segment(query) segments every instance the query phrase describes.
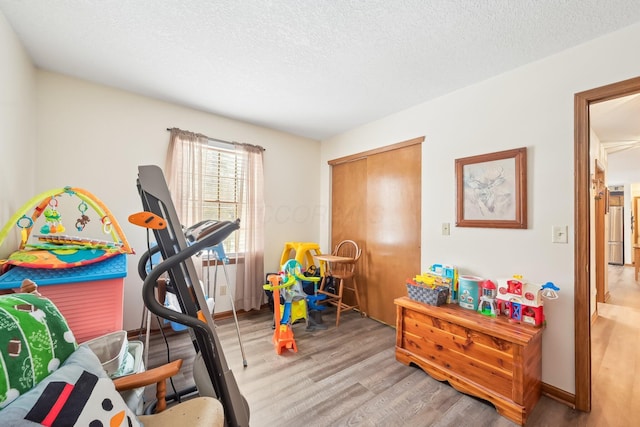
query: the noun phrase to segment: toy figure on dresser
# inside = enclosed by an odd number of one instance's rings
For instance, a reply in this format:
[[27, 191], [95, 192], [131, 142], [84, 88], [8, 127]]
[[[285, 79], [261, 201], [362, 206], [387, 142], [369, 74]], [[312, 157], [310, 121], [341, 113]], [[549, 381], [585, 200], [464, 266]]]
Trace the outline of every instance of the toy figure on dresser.
[[542, 287], [542, 297], [546, 299], [553, 300], [558, 298], [557, 291], [561, 290], [552, 282], [547, 282]]
[[510, 279], [498, 280], [498, 290], [497, 301], [500, 314], [507, 316], [510, 321], [529, 324], [538, 327], [542, 326], [545, 321], [543, 307], [543, 296], [548, 299], [554, 299], [558, 297], [555, 292], [559, 290], [552, 282], [548, 282], [543, 286], [528, 283], [522, 280], [522, 276], [517, 275]]
[[485, 280], [479, 277], [468, 275], [461, 275], [459, 278], [459, 297], [458, 304], [463, 308], [476, 311], [478, 310], [478, 305], [480, 298], [480, 284]]
[[486, 280], [481, 283], [481, 295], [478, 306], [478, 312], [482, 314], [487, 316], [496, 317], [498, 313], [497, 303], [496, 299], [497, 295], [497, 288], [494, 282], [490, 280]]

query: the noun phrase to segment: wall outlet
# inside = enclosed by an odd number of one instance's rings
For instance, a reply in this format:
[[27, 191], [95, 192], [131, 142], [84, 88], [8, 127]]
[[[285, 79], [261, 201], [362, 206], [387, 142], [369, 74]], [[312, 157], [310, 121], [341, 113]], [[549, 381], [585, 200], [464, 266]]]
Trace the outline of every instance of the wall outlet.
[[220, 289], [220, 296], [224, 296], [227, 295], [227, 286], [221, 286]]

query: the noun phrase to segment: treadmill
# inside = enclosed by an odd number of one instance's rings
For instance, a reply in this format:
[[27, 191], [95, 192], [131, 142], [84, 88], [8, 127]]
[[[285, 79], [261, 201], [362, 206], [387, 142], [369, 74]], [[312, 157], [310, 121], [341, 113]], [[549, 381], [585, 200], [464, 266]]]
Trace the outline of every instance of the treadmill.
[[[198, 240], [188, 244], [178, 217], [162, 170], [157, 165], [143, 165], [138, 167], [137, 186], [144, 210], [164, 219], [166, 227], [153, 230], [157, 245], [163, 260], [147, 273], [144, 268], [138, 270], [144, 280], [142, 290], [143, 301], [149, 311], [162, 318], [188, 327], [196, 353], [193, 370], [194, 381], [200, 395], [214, 397], [220, 400], [224, 408], [226, 426], [232, 427], [249, 427], [249, 409], [247, 401], [240, 392], [234, 376], [228, 366], [218, 337], [213, 326], [213, 319], [207, 307], [205, 295], [200, 285], [196, 270], [191, 257], [201, 251], [221, 243], [233, 232], [239, 229], [239, 220], [217, 222], [199, 233]], [[168, 308], [158, 302], [154, 291], [158, 280], [164, 273], [168, 274], [181, 308], [181, 313]]]

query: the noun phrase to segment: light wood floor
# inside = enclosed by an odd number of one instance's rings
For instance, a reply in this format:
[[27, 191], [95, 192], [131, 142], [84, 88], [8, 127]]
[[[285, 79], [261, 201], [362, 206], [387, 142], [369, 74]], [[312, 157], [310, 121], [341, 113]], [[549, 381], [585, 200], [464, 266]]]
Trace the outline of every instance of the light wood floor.
[[640, 424], [640, 284], [634, 280], [634, 268], [627, 266], [608, 266], [610, 298], [606, 302], [598, 304], [598, 318], [592, 326], [592, 396], [592, 411], [589, 418], [589, 425], [616, 426], [636, 426]]
[[[459, 393], [447, 384], [436, 381], [417, 368], [404, 366], [394, 359], [395, 329], [367, 318], [361, 318], [357, 312], [343, 313], [339, 328], [335, 328], [335, 316], [331, 312], [322, 316], [328, 330], [307, 331], [302, 323], [293, 326], [298, 351], [277, 356], [272, 343], [272, 313], [264, 311], [240, 317], [240, 329], [248, 366], [244, 367], [233, 319], [216, 320], [216, 329], [222, 343], [225, 356], [242, 393], [249, 403], [252, 427], [281, 425], [300, 426], [510, 426], [517, 425], [499, 415], [490, 404]], [[633, 267], [611, 267], [609, 275], [611, 299], [599, 307], [600, 316], [592, 328], [593, 392], [593, 411], [587, 415], [543, 396], [531, 415], [526, 426], [572, 426], [623, 427], [640, 425], [640, 285], [633, 280]], [[190, 363], [194, 354], [188, 333], [169, 333], [170, 358], [184, 358], [186, 363], [180, 375], [174, 377], [175, 388], [180, 390], [193, 385]], [[158, 333], [151, 338], [149, 365], [155, 366], [167, 360], [167, 348]]]

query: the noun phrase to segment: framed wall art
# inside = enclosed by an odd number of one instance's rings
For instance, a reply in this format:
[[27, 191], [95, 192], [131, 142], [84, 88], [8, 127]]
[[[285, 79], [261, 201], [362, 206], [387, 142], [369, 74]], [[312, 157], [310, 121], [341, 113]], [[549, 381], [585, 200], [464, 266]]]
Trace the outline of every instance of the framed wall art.
[[455, 159], [457, 193], [456, 226], [461, 227], [509, 228], [527, 229], [527, 168], [526, 147], [515, 149], [463, 158]]

